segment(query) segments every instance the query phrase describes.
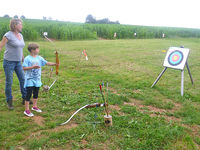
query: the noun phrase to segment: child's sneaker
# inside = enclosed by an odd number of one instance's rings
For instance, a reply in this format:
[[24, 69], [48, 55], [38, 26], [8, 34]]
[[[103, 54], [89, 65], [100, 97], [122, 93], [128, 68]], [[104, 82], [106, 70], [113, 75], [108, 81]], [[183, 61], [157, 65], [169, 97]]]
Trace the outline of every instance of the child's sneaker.
[[30, 110], [25, 110], [27, 111], [23, 111], [25, 112], [23, 113], [29, 117], [33, 117], [35, 115], [31, 113]]
[[41, 110], [37, 107], [32, 107], [32, 111], [33, 110], [37, 112], [42, 112], [42, 110]]

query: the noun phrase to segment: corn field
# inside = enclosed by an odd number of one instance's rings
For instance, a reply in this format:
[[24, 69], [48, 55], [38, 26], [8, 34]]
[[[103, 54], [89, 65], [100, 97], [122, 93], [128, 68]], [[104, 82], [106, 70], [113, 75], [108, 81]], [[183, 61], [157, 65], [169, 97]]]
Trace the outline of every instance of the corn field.
[[[76, 23], [57, 21], [46, 20], [24, 19], [23, 22], [23, 31], [22, 33], [26, 41], [31, 40], [39, 40], [43, 37], [43, 32], [48, 32], [48, 37], [59, 40], [89, 40], [101, 38], [106, 39], [140, 39], [161, 38], [175, 38], [179, 37], [184, 38], [196, 38], [200, 37], [200, 29], [181, 28], [165, 27], [138, 26], [134, 25], [107, 24], [94, 24]], [[0, 36], [2, 37], [9, 29], [9, 24], [10, 18], [0, 18]]]

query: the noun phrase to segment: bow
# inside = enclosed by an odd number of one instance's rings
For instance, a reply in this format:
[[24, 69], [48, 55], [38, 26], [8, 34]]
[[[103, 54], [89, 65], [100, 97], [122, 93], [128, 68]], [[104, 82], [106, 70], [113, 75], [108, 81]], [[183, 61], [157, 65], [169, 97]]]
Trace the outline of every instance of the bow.
[[104, 104], [97, 103], [93, 103], [95, 104], [88, 104], [80, 108], [74, 113], [73, 114], [67, 121], [59, 125], [64, 125], [68, 123], [79, 111], [85, 108], [89, 108], [100, 107], [104, 107], [108, 104], [102, 103]]
[[[46, 85], [43, 87], [45, 91], [51, 90], [50, 89], [54, 84], [57, 80], [57, 76], [59, 72], [59, 63], [60, 63], [58, 54], [57, 49], [55, 53], [56, 57], [56, 78], [50, 86]], [[43, 33], [43, 34], [45, 38], [46, 39], [53, 45], [56, 50], [56, 47], [53, 41], [51, 40], [47, 37], [48, 33], [46, 32]], [[51, 78], [52, 71], [51, 70], [50, 77]]]
[[56, 75], [58, 75], [59, 71], [59, 62], [60, 64], [59, 58], [57, 50], [55, 53], [56, 57]]
[[101, 86], [101, 84], [99, 84], [100, 91], [102, 96], [102, 98], [104, 102], [103, 104], [97, 103], [92, 104], [88, 104], [78, 109], [67, 121], [59, 125], [64, 125], [68, 123], [78, 112], [85, 108], [101, 107], [105, 107], [105, 111], [108, 117], [108, 81], [107, 84], [107, 101], [106, 101], [103, 93], [104, 81]]

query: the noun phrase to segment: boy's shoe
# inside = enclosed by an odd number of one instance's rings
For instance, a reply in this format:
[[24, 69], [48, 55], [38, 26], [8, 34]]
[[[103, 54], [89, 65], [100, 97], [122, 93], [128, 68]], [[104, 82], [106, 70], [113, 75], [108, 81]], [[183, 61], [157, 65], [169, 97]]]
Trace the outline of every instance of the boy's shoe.
[[27, 111], [23, 111], [25, 112], [23, 113], [29, 117], [33, 117], [35, 115], [31, 113], [30, 110], [25, 110]]
[[13, 110], [14, 109], [12, 104], [12, 100], [8, 100], [7, 103], [8, 108], [9, 110]]
[[33, 110], [37, 112], [42, 112], [42, 110], [41, 110], [37, 107], [32, 107], [32, 111]]

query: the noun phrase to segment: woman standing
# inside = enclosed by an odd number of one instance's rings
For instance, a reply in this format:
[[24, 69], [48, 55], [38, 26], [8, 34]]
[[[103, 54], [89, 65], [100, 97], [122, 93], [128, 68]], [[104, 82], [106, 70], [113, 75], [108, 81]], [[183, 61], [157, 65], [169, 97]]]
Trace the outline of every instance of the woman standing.
[[18, 78], [20, 85], [21, 92], [23, 100], [26, 98], [26, 91], [24, 87], [24, 73], [23, 71], [21, 62], [22, 62], [24, 58], [23, 53], [23, 49], [25, 45], [23, 37], [21, 33], [22, 31], [22, 20], [18, 19], [11, 19], [10, 24], [10, 31], [9, 31], [4, 35], [0, 44], [0, 52], [5, 45], [4, 59], [3, 64], [3, 66], [6, 78], [5, 89], [6, 100], [8, 105], [9, 110], [10, 109], [13, 109], [12, 101], [13, 103], [12, 89], [11, 89], [13, 81], [13, 72], [15, 71], [16, 74]]

